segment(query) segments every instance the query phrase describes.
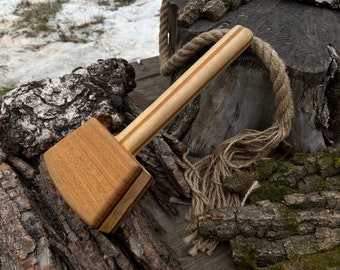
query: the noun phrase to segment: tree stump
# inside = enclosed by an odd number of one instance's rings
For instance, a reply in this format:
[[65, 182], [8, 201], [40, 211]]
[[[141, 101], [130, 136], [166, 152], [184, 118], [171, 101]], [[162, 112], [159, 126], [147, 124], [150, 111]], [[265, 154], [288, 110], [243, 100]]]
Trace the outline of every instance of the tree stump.
[[[339, 63], [338, 54], [332, 53], [340, 48], [340, 30], [338, 26], [340, 22], [340, 15], [338, 11], [303, 4], [293, 1], [264, 1], [254, 0], [233, 10], [229, 10], [221, 19], [216, 22], [204, 19], [198, 20], [188, 28], [179, 26], [174, 22], [170, 22], [170, 51], [174, 52], [194, 37], [205, 31], [221, 28], [231, 28], [237, 24], [245, 26], [252, 30], [254, 35], [269, 43], [277, 52], [286, 64], [293, 92], [295, 105], [295, 117], [289, 142], [295, 151], [313, 152], [323, 150], [333, 141], [337, 143], [339, 125], [336, 119], [338, 107], [332, 103], [336, 98], [338, 91], [339, 79], [338, 75]], [[274, 99], [268, 73], [264, 68], [260, 61], [248, 53], [244, 53], [201, 94], [198, 101], [199, 109], [194, 109], [191, 117], [185, 117], [191, 123], [185, 127], [178, 121], [169, 130], [178, 137], [197, 155], [201, 156], [210, 152], [225, 139], [229, 138], [238, 133], [243, 129], [253, 129], [262, 130], [271, 125], [275, 109]], [[186, 2], [182, 1], [170, 0], [169, 10], [172, 18], [183, 8]]]
[[[250, 28], [256, 36], [269, 43], [276, 51], [286, 64], [292, 90], [295, 109], [292, 132], [286, 142], [273, 155], [274, 159], [259, 160], [244, 172], [231, 178], [234, 183], [250, 183], [260, 181], [261, 187], [252, 194], [244, 207], [229, 207], [214, 209], [198, 217], [198, 230], [200, 235], [223, 241], [230, 241], [233, 257], [241, 269], [256, 269], [280, 262], [277, 266], [283, 269], [319, 269], [321, 265], [316, 261], [321, 261], [323, 267], [339, 267], [338, 257], [340, 242], [339, 210], [338, 149], [329, 146], [338, 147], [340, 141], [338, 104], [340, 85], [340, 15], [336, 1], [333, 6], [325, 5], [333, 8], [324, 8], [303, 4], [298, 1], [265, 0], [235, 1], [242, 5], [235, 9], [224, 8], [224, 15], [218, 10], [207, 16], [207, 5], [214, 1], [185, 1], [169, 0], [170, 19], [180, 14], [179, 22], [171, 20], [169, 30], [169, 52], [174, 53], [193, 38], [210, 29], [229, 28], [239, 24]], [[249, 53], [244, 53], [231, 66], [215, 79], [189, 107], [167, 127], [167, 131], [177, 136], [190, 150], [192, 156], [200, 158], [212, 152], [220, 143], [246, 129], [263, 130], [271, 126], [275, 110], [274, 98], [268, 72], [259, 60]], [[195, 60], [195, 58], [173, 74], [173, 81], [184, 72]], [[320, 253], [313, 257], [298, 257], [314, 253]], [[264, 169], [259, 171], [258, 166]]]

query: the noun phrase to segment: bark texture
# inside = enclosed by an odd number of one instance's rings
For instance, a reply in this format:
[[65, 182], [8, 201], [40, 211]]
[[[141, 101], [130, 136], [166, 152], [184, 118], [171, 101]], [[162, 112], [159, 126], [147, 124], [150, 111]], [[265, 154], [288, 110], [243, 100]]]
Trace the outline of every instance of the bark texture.
[[230, 9], [234, 9], [238, 8], [242, 4], [246, 4], [252, 0], [193, 0], [189, 0], [183, 9], [181, 9], [178, 15], [178, 24], [183, 27], [188, 27], [193, 24], [199, 19], [203, 18], [208, 19], [212, 21], [217, 21], [221, 19], [226, 12]]
[[78, 68], [71, 73], [55, 79], [46, 79], [29, 83], [21, 86], [10, 93], [2, 97], [0, 123], [0, 145], [4, 151], [14, 154], [23, 154], [27, 157], [35, 156], [40, 154], [91, 117], [105, 118], [106, 125], [114, 130], [121, 128], [124, 122], [124, 117], [122, 113], [123, 97], [135, 87], [133, 68], [123, 59], [108, 59], [99, 61], [86, 68]]
[[[174, 51], [202, 32], [220, 28], [232, 28], [236, 23], [247, 27], [258, 37], [269, 43], [277, 52], [286, 64], [288, 73], [291, 83], [296, 112], [291, 135], [289, 141], [295, 151], [304, 151], [309, 152], [325, 150], [327, 145], [333, 141], [337, 142], [337, 137], [332, 137], [333, 131], [338, 129], [336, 121], [330, 111], [337, 110], [332, 103], [335, 89], [339, 83], [339, 67], [338, 62], [340, 43], [340, 28], [335, 26], [340, 24], [340, 15], [338, 11], [309, 5], [304, 5], [295, 1], [284, 1], [254, 0], [234, 10], [229, 11], [216, 23], [209, 20], [198, 20], [188, 28], [177, 26], [177, 28], [172, 27], [170, 35], [173, 40], [169, 43], [175, 45]], [[226, 70], [211, 83], [200, 96], [194, 110], [183, 113], [181, 117], [176, 120], [176, 128], [168, 129], [171, 133], [175, 134], [197, 155], [205, 155], [209, 153], [224, 140], [233, 136], [243, 129], [252, 129], [263, 130], [271, 125], [275, 109], [272, 87], [267, 73], [260, 60], [245, 52]], [[170, 12], [176, 12], [184, 8], [185, 4], [181, 1], [170, 0]], [[193, 63], [189, 64], [175, 74], [175, 78], [183, 72]], [[183, 120], [190, 119], [189, 124]], [[184, 128], [184, 123], [188, 125]]]
[[[256, 36], [271, 44], [286, 64], [291, 83], [296, 114], [293, 123], [293, 130], [287, 144], [282, 144], [278, 150], [285, 153], [277, 159], [259, 160], [257, 164], [247, 172], [232, 177], [225, 182], [224, 187], [227, 191], [244, 195], [255, 180], [261, 182], [261, 187], [252, 194], [243, 208], [228, 207], [212, 210], [198, 218], [200, 235], [231, 242], [233, 257], [241, 269], [255, 269], [272, 265], [281, 261], [290, 260], [283, 269], [315, 269], [339, 266], [338, 255], [340, 243], [339, 210], [339, 152], [337, 148], [329, 150], [328, 145], [339, 146], [338, 119], [339, 66], [340, 35], [339, 28], [334, 26], [340, 24], [340, 13], [331, 9], [325, 9], [292, 1], [266, 1], [254, 0], [247, 4], [226, 12], [217, 22], [201, 19], [182, 25], [181, 21], [170, 30], [170, 45], [175, 44], [171, 51], [175, 51], [200, 33], [213, 29], [230, 28], [239, 23], [251, 29]], [[168, 127], [168, 131], [176, 135], [187, 145], [194, 156], [202, 156], [212, 152], [221, 142], [245, 129], [263, 130], [271, 125], [275, 109], [274, 99], [268, 74], [260, 61], [246, 52], [211, 83], [193, 104]], [[195, 6], [200, 1], [183, 1], [169, 0], [171, 12], [188, 13], [187, 8], [191, 5], [190, 14], [200, 13], [203, 7]], [[293, 260], [316, 252], [324, 265], [316, 264], [306, 268]], [[175, 80], [193, 63], [189, 63], [173, 76]], [[334, 252], [326, 258], [324, 251]]]
[[234, 182], [243, 182], [245, 178], [249, 181], [259, 181], [261, 185], [250, 197], [248, 205], [239, 208], [229, 207], [212, 210], [199, 218], [199, 230], [201, 234], [223, 240], [230, 240], [232, 244], [233, 255], [236, 262], [242, 265], [251, 250], [252, 255], [248, 260], [253, 260], [254, 264], [260, 267], [271, 265], [280, 261], [293, 259], [297, 257], [333, 249], [340, 246], [340, 166], [339, 161], [340, 153], [338, 149], [332, 149], [326, 152], [319, 152], [315, 154], [296, 153], [288, 160], [263, 159], [258, 162], [250, 171], [235, 177]]
[[[107, 235], [91, 229], [78, 218], [63, 200], [50, 179], [40, 155], [51, 146], [91, 117], [96, 117], [114, 133], [126, 126], [140, 111], [126, 95], [135, 87], [133, 67], [122, 59], [108, 59], [99, 61], [86, 68], [80, 68], [57, 79], [48, 79], [23, 85], [1, 97], [0, 176], [0, 269], [162, 269], [181, 269], [175, 253], [160, 238], [162, 228], [142, 205], [138, 205], [115, 235]], [[160, 204], [175, 213], [177, 209], [168, 202], [168, 196], [188, 197], [188, 189], [183, 183], [181, 172], [184, 167], [181, 157], [185, 149], [179, 141], [170, 135], [157, 135], [156, 141], [151, 143], [138, 158], [152, 174], [155, 180], [151, 190], [156, 192]], [[161, 151], [157, 156], [151, 150], [155, 147]], [[168, 177], [172, 177], [172, 184], [168, 184]], [[174, 160], [171, 164], [167, 164], [167, 159]]]

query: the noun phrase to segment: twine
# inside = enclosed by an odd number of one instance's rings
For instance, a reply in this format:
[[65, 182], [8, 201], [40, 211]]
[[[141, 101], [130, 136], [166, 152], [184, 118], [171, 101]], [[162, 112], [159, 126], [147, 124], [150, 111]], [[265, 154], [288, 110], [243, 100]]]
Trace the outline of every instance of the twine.
[[[259, 38], [255, 37], [247, 50], [256, 55], [263, 63], [265, 67], [269, 72], [275, 96], [276, 110], [272, 126], [263, 131], [251, 130], [244, 130], [235, 136], [224, 141], [210, 154], [193, 164], [188, 161], [189, 168], [185, 173], [185, 178], [192, 190], [192, 204], [186, 216], [188, 223], [188, 229], [191, 233], [184, 241], [188, 243], [192, 242], [195, 246], [188, 252], [192, 255], [196, 255], [198, 250], [211, 254], [219, 242], [211, 238], [199, 236], [198, 231], [197, 217], [210, 209], [228, 206], [243, 206], [249, 193], [259, 185], [255, 181], [242, 201], [239, 194], [225, 192], [222, 187], [222, 181], [226, 179], [232, 181], [232, 176], [241, 172], [259, 159], [264, 157], [290, 134], [294, 109], [290, 85], [285, 65], [276, 52], [272, 49], [270, 45]], [[161, 74], [170, 75], [184, 64], [202, 49], [215, 43], [230, 30], [226, 29], [218, 29], [203, 33], [193, 39], [170, 57], [168, 53], [167, 1], [163, 0], [161, 9], [159, 42], [160, 50]]]

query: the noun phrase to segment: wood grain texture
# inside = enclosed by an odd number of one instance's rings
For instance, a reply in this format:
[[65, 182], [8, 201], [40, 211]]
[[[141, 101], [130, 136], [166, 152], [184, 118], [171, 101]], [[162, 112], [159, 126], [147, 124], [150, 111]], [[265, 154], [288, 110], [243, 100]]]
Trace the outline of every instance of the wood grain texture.
[[[241, 5], [238, 9], [228, 11], [220, 21], [214, 22], [207, 20], [200, 20], [186, 30], [178, 26], [170, 35], [175, 39], [171, 44], [176, 43], [176, 47], [171, 49], [174, 51], [199, 34], [212, 29], [225, 28], [230, 28], [237, 24], [241, 24], [253, 31], [254, 35], [269, 43], [285, 62], [291, 83], [295, 105], [295, 116], [289, 142], [296, 151], [312, 152], [324, 150], [326, 146], [322, 131], [315, 123], [317, 111], [313, 103], [316, 98], [317, 88], [325, 82], [332, 60], [327, 48], [327, 43], [336, 48], [340, 48], [340, 13], [334, 10], [303, 4], [297, 1], [275, 0], [253, 0], [245, 5]], [[235, 135], [244, 129], [251, 129], [262, 130], [270, 126], [276, 109], [270, 79], [260, 60], [246, 52], [215, 79], [202, 93], [199, 98], [199, 111], [190, 128], [181, 133], [180, 138], [196, 155], [203, 156], [214, 150], [222, 141]], [[174, 14], [188, 1], [169, 0], [171, 9]], [[178, 76], [185, 71], [181, 70]]]
[[136, 179], [131, 185], [127, 191], [121, 198], [117, 204], [110, 213], [99, 228], [99, 230], [108, 233], [112, 233], [116, 231], [125, 218], [131, 211], [132, 209], [143, 195], [151, 183], [152, 176], [144, 169]]
[[250, 30], [241, 26], [236, 26], [218, 42], [189, 69], [152, 104], [127, 127], [121, 133], [116, 136], [117, 139], [133, 156], [145, 145], [172, 119], [195, 97], [200, 93], [202, 89], [224, 69], [229, 65], [248, 47], [252, 40], [253, 36]]
[[[300, 71], [313, 73], [322, 72], [328, 67], [329, 54], [325, 45], [330, 44], [337, 48], [340, 44], [340, 14], [338, 11], [307, 5], [296, 1], [276, 0], [253, 0], [245, 5], [241, 5], [238, 9], [228, 11], [220, 21], [214, 22], [207, 20], [199, 20], [188, 29], [188, 34], [195, 36], [202, 32], [218, 28], [231, 28], [235, 25], [241, 25], [248, 28], [253, 31], [254, 35], [269, 43], [273, 47], [288, 66]], [[184, 33], [178, 33], [177, 39], [178, 43], [175, 45], [181, 47], [187, 40]], [[169, 0], [169, 3], [174, 5], [180, 9], [184, 6], [187, 1], [177, 0]]]
[[135, 79], [137, 86], [133, 91], [128, 94], [138, 105], [142, 110], [146, 109], [149, 105], [161, 95], [171, 84], [171, 78], [167, 77], [161, 76], [159, 70], [159, 56], [153, 57], [136, 62], [131, 63], [135, 71], [136, 75], [136, 79]]
[[142, 172], [142, 168], [139, 164], [114, 138], [107, 129], [103, 126], [95, 119], [91, 119], [47, 151], [44, 155], [44, 157], [48, 171], [55, 185], [65, 200], [76, 213], [88, 224], [95, 229], [99, 227], [132, 184]]

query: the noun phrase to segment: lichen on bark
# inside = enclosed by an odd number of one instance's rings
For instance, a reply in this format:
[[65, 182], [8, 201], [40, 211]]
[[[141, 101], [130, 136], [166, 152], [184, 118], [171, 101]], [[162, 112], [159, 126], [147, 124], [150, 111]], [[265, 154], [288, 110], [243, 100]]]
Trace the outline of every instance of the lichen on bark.
[[[71, 73], [55, 79], [47, 79], [23, 85], [0, 97], [0, 152], [0, 268], [9, 269], [140, 269], [144, 267], [149, 269], [180, 268], [178, 259], [172, 249], [164, 243], [156, 232], [163, 231], [151, 214], [147, 210], [139, 203], [116, 234], [109, 236], [88, 227], [70, 208], [62, 198], [50, 178], [41, 154], [50, 147], [90, 118], [95, 117], [114, 134], [129, 124], [140, 112], [136, 105], [127, 95], [135, 86], [134, 70], [126, 60], [113, 58], [99, 61], [85, 68], [78, 68]], [[182, 161], [183, 147], [178, 140], [163, 133], [157, 137], [157, 142], [146, 147], [138, 158], [140, 162], [155, 179], [150, 189], [162, 206], [170, 208], [176, 214], [176, 210], [168, 201], [168, 196], [180, 196], [188, 192], [183, 184], [175, 186], [176, 182], [183, 182], [182, 169]], [[152, 147], [159, 148], [160, 155], [155, 154]], [[171, 176], [171, 184], [166, 176]]]
[[239, 266], [255, 269], [259, 267], [266, 267], [287, 260], [293, 261], [296, 256], [303, 257], [310, 254], [321, 253], [335, 249], [340, 245], [340, 192], [339, 177], [340, 171], [339, 164], [340, 150], [335, 147], [326, 151], [312, 154], [306, 153], [293, 153], [291, 157], [284, 159], [267, 158], [260, 160], [248, 171], [235, 177], [233, 181], [245, 183], [247, 178], [249, 182], [257, 180], [262, 185], [250, 195], [248, 202], [244, 207], [227, 207], [211, 210], [198, 218], [199, 232], [203, 235], [223, 241], [231, 241], [234, 259]]
[[91, 117], [102, 118], [103, 122], [111, 129], [118, 130], [124, 124], [123, 105], [123, 97], [135, 87], [134, 74], [132, 66], [122, 59], [101, 60], [85, 68], [79, 68], [59, 78], [45, 79], [24, 84], [1, 97], [0, 120], [0, 146], [4, 151], [13, 154], [23, 154], [27, 157], [39, 155]]
[[226, 12], [230, 9], [235, 9], [242, 4], [246, 4], [252, 0], [193, 0], [189, 0], [183, 9], [179, 11], [177, 23], [183, 27], [188, 27], [196, 22], [198, 19], [203, 18], [208, 19], [212, 21], [217, 21], [221, 19]]

